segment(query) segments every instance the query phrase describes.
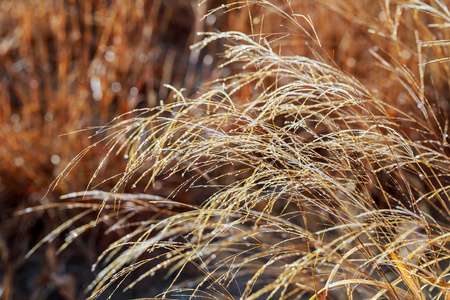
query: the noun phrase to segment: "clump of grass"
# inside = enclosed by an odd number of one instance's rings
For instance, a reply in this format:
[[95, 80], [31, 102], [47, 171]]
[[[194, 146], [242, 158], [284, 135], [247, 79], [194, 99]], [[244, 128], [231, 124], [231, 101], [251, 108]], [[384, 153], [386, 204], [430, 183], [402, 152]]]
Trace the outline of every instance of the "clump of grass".
[[[156, 106], [160, 99], [167, 97], [167, 91], [162, 82], [172, 84], [180, 89], [187, 76], [194, 82], [199, 80], [200, 74], [191, 74], [198, 62], [198, 57], [193, 57], [189, 62], [188, 45], [196, 40], [194, 32], [205, 27], [204, 23], [194, 21], [204, 12], [193, 9], [187, 4], [167, 5], [163, 1], [139, 2], [123, 5], [117, 1], [84, 3], [66, 1], [48, 4], [20, 1], [16, 6], [14, 1], [4, 0], [0, 8], [1, 30], [0, 59], [2, 63], [1, 90], [0, 135], [3, 141], [0, 174], [2, 178], [2, 187], [7, 192], [16, 193], [15, 185], [28, 188], [28, 194], [36, 193], [39, 199], [54, 178], [68, 162], [64, 160], [82, 151], [91, 142], [84, 137], [91, 135], [89, 131], [81, 137], [65, 134], [108, 123], [113, 117], [139, 107]], [[77, 169], [78, 177], [73, 177], [80, 189], [86, 185], [86, 178], [91, 166], [87, 163]], [[105, 153], [101, 149], [90, 153], [94, 160]], [[189, 93], [195, 92], [195, 86], [187, 81], [185, 85]], [[62, 192], [67, 192], [67, 187], [63, 184], [57, 187]], [[175, 18], [173, 14], [183, 14], [184, 18]], [[173, 68], [182, 61], [183, 68]], [[55, 140], [58, 135], [66, 136]]]
[[[0, 231], [0, 262], [1, 298], [30, 299], [33, 293], [39, 294], [37, 276], [26, 274], [27, 284], [20, 280], [23, 270], [35, 262], [46, 266], [51, 265], [42, 252], [28, 261], [23, 260], [24, 254], [46, 233], [72, 216], [75, 210], [53, 212], [41, 211], [32, 218], [14, 215], [17, 211], [41, 204], [56, 203], [60, 195], [86, 187], [99, 159], [107, 152], [101, 146], [89, 152], [73, 172], [50, 193], [46, 194], [49, 185], [71, 159], [91, 143], [89, 136], [95, 131], [94, 127], [108, 123], [114, 117], [139, 107], [153, 107], [170, 92], [162, 83], [169, 83], [179, 88], [183, 86], [187, 94], [194, 94], [198, 83], [210, 76], [211, 62], [202, 65], [202, 59], [209, 51], [190, 55], [188, 47], [199, 38], [194, 33], [199, 30], [210, 30], [212, 25], [200, 20], [206, 6], [198, 7], [186, 1], [135, 1], [128, 3], [120, 1], [52, 1], [48, 2], [24, 0], [18, 1], [5, 0], [0, 2], [0, 141], [0, 204], [2, 208]], [[116, 158], [114, 165], [109, 166], [109, 172], [118, 172], [126, 165], [122, 158]], [[64, 259], [60, 257], [56, 269], [62, 269]], [[38, 274], [42, 268], [33, 266]], [[42, 286], [50, 285], [41, 279]], [[81, 251], [73, 251], [77, 256]]]
[[[125, 170], [114, 177], [116, 185], [108, 192], [92, 191], [67, 195], [71, 205], [87, 206], [86, 214], [98, 211], [97, 219], [72, 231], [62, 249], [88, 229], [115, 216], [116, 223], [110, 230], [125, 229], [126, 234], [111, 244], [98, 260], [101, 271], [90, 287], [92, 300], [112, 286], [118, 288], [131, 273], [144, 269], [138, 279], [126, 285], [126, 289], [147, 278], [163, 273], [168, 282], [168, 288], [158, 298], [259, 299], [446, 299], [450, 297], [448, 172], [450, 168], [447, 136], [448, 122], [446, 108], [442, 106], [447, 90], [448, 21], [450, 16], [447, 6], [438, 0], [428, 5], [418, 1], [391, 3], [381, 6], [386, 22], [378, 24], [361, 16], [355, 5], [341, 6], [330, 1], [325, 3], [344, 18], [370, 27], [369, 33], [389, 40], [370, 50], [375, 64], [393, 78], [369, 83], [370, 77], [360, 79], [344, 71], [323, 46], [309, 18], [294, 13], [294, 8], [285, 12], [272, 3], [262, 0], [254, 3], [279, 15], [303, 35], [311, 52], [309, 57], [283, 54], [279, 47], [285, 47], [279, 38], [261, 33], [252, 35], [236, 31], [204, 34], [204, 39], [193, 48], [200, 48], [220, 38], [227, 41], [222, 67], [229, 66], [234, 73], [216, 81], [216, 85], [191, 100], [173, 88], [176, 101], [157, 107], [133, 111], [138, 117], [120, 117], [98, 132], [99, 142], [106, 141], [110, 149], [92, 178], [92, 183], [111, 154], [124, 155], [128, 160]], [[148, 189], [175, 176], [186, 178], [166, 197], [123, 193], [128, 188]], [[187, 190], [199, 189], [198, 199], [185, 202], [177, 198]], [[415, 37], [400, 38], [399, 24], [410, 27]], [[49, 237], [62, 232], [76, 222], [76, 217], [60, 226]], [[229, 4], [225, 9], [244, 9], [248, 1]], [[391, 52], [399, 53], [411, 56], [402, 64]], [[384, 84], [396, 86], [391, 96], [384, 88]], [[198, 271], [195, 277], [182, 275], [193, 268]], [[152, 217], [142, 220], [133, 219], [141, 213]], [[76, 197], [93, 200], [87, 203], [77, 203]], [[65, 169], [72, 169], [76, 160]], [[59, 183], [65, 172], [54, 183]]]

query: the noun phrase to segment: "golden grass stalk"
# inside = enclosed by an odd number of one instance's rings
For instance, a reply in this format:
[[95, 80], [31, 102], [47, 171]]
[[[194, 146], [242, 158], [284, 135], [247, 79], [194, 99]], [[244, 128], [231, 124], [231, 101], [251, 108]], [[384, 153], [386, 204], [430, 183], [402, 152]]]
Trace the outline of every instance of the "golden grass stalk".
[[[163, 274], [169, 282], [168, 289], [157, 297], [169, 299], [309, 299], [449, 299], [449, 218], [448, 177], [449, 167], [446, 114], [434, 108], [433, 103], [438, 101], [440, 89], [430, 94], [422, 42], [414, 52], [415, 68], [402, 65], [379, 48], [372, 51], [373, 57], [382, 68], [396, 77], [414, 110], [405, 111], [397, 107], [395, 100], [385, 101], [359, 80], [345, 72], [333, 62], [317, 39], [309, 18], [280, 10], [272, 3], [262, 0], [253, 2], [282, 16], [304, 33], [312, 49], [311, 57], [282, 54], [277, 48], [281, 41], [268, 35], [250, 35], [236, 31], [209, 33], [193, 48], [200, 48], [218, 39], [227, 40], [222, 67], [230, 65], [237, 72], [216, 81], [215, 85], [192, 100], [174, 88], [175, 101], [158, 107], [133, 111], [139, 115], [133, 118], [120, 117], [97, 133], [101, 139], [86, 150], [105, 140], [109, 149], [93, 179], [112, 154], [122, 155], [128, 160], [126, 169], [116, 177], [115, 185], [109, 193], [89, 192], [81, 195], [96, 200], [95, 208], [99, 207], [98, 219], [74, 231], [80, 233], [111, 216], [106, 206], [114, 202], [117, 223], [129, 232], [109, 246], [96, 265], [104, 265], [91, 287], [91, 299], [97, 298], [111, 286], [118, 288], [131, 273], [144, 268], [141, 276], [127, 285], [126, 289], [156, 274]], [[400, 36], [397, 26], [402, 22], [416, 26], [416, 41], [423, 36], [439, 36], [428, 28], [442, 29], [438, 44], [427, 42], [439, 58], [444, 52], [448, 13], [448, 7], [438, 0], [429, 5], [418, 1], [392, 3], [386, 2], [385, 14], [397, 7], [392, 23], [391, 40]], [[167, 180], [175, 175], [186, 179], [166, 197], [122, 193], [129, 188], [149, 189], [162, 178]], [[184, 203], [173, 200], [187, 189], [202, 189], [213, 192], [194, 203]], [[131, 216], [145, 211], [154, 213], [148, 220], [131, 221]], [[439, 86], [446, 86], [441, 75], [448, 73], [445, 63], [437, 75]], [[243, 8], [249, 1], [231, 3], [226, 9]], [[446, 60], [427, 58], [430, 65], [436, 68]], [[198, 271], [197, 276], [186, 278], [184, 272], [192, 268]], [[406, 8], [413, 12], [410, 18], [401, 13]], [[71, 170], [77, 159], [65, 169]], [[337, 11], [343, 9], [328, 3]], [[375, 33], [382, 34], [381, 25]]]

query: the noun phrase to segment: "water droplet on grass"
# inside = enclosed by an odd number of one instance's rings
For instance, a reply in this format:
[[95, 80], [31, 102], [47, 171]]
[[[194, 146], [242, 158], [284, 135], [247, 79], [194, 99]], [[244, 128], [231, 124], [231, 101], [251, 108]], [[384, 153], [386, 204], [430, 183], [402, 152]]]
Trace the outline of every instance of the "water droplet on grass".
[[145, 54], [140, 54], [139, 57], [139, 61], [142, 63], [146, 63], [148, 60], [148, 56]]
[[104, 56], [106, 61], [110, 62], [114, 61], [115, 57], [115, 53], [114, 52], [109, 50], [109, 51], [106, 52]]
[[118, 82], [113, 82], [111, 86], [111, 90], [115, 93], [121, 92], [120, 91], [122, 87], [120, 83]]
[[49, 122], [53, 120], [54, 116], [52, 113], [48, 112], [46, 112], [44, 116], [45, 121]]
[[51, 162], [55, 165], [59, 164], [60, 162], [60, 157], [57, 155], [52, 155], [51, 158]]
[[139, 91], [137, 87], [132, 87], [129, 92], [130, 95], [133, 96], [133, 97], [138, 95]]

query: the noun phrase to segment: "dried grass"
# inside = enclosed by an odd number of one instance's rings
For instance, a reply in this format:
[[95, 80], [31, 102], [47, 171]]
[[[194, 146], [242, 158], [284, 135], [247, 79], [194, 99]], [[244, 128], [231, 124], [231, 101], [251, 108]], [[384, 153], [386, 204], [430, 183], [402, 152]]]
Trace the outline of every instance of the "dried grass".
[[[88, 186], [97, 185], [97, 175], [113, 154], [126, 157], [127, 165], [123, 172], [111, 175], [116, 185], [108, 192], [92, 191], [67, 195], [68, 203], [57, 204], [60, 209], [68, 206], [87, 207], [78, 217], [98, 212], [96, 219], [71, 231], [62, 249], [88, 229], [113, 218], [116, 224], [110, 230], [127, 229], [99, 258], [97, 264], [102, 269], [90, 287], [91, 299], [97, 298], [111, 286], [118, 288], [131, 273], [144, 269], [141, 276], [124, 287], [131, 288], [140, 281], [163, 274], [170, 286], [158, 298], [177, 299], [450, 299], [448, 173], [450, 169], [448, 137], [448, 41], [449, 7], [437, 0], [427, 4], [417, 1], [385, 1], [375, 8], [352, 2], [322, 1], [328, 11], [369, 33], [365, 36], [373, 45], [369, 62], [356, 60], [340, 47], [352, 49], [351, 42], [340, 44], [335, 50], [344, 51], [335, 57], [329, 47], [320, 41], [320, 30], [314, 28], [312, 18], [297, 14], [295, 5], [287, 2], [279, 6], [267, 0], [234, 2], [221, 8], [230, 12], [245, 11], [254, 20], [277, 20], [284, 26], [274, 31], [274, 23], [252, 27], [251, 32], [232, 31], [203, 34], [204, 38], [193, 48], [197, 50], [217, 40], [226, 40], [222, 67], [233, 71], [196, 97], [186, 97], [177, 88], [171, 88], [176, 100], [154, 108], [136, 110], [115, 120], [98, 131], [96, 142], [86, 152], [105, 142], [109, 149]], [[150, 191], [174, 177], [184, 179], [164, 197], [124, 192], [131, 188]], [[57, 228], [43, 242], [64, 231], [76, 221], [77, 216]], [[77, 157], [53, 183], [56, 187], [78, 161]], [[180, 200], [185, 190], [196, 190], [198, 199]], [[303, 56], [293, 55], [300, 42], [309, 53]], [[138, 221], [133, 218], [141, 214], [150, 217]], [[185, 276], [193, 268], [197, 270], [196, 276]], [[265, 35], [265, 25], [273, 31]]]
[[[189, 54], [189, 45], [197, 40], [196, 31], [211, 30], [211, 25], [200, 19], [205, 9], [184, 1], [135, 1], [128, 3], [121, 1], [53, 1], [5, 0], [0, 2], [0, 202], [2, 208], [0, 230], [0, 294], [2, 299], [32, 299], [40, 286], [52, 285], [52, 280], [37, 279], [31, 275], [22, 276], [23, 269], [31, 264], [44, 278], [46, 273], [33, 265], [36, 260], [44, 266], [55, 265], [56, 274], [64, 263], [63, 257], [54, 265], [42, 254], [33, 258], [33, 262], [23, 260], [24, 254], [41, 238], [57, 225], [74, 216], [75, 210], [55, 211], [40, 211], [32, 216], [16, 216], [15, 212], [34, 206], [55, 203], [61, 194], [85, 188], [97, 163], [108, 150], [99, 147], [90, 151], [67, 178], [50, 193], [46, 194], [48, 187], [74, 156], [92, 143], [88, 137], [95, 132], [95, 127], [108, 123], [113, 117], [140, 107], [153, 107], [170, 92], [162, 83], [169, 83], [179, 88], [183, 86], [188, 94], [196, 93], [198, 82], [207, 79], [211, 72], [206, 67], [199, 73], [206, 50], [200, 55]], [[109, 168], [109, 172], [119, 172], [127, 164], [118, 157]], [[78, 246], [87, 244], [78, 239]]]

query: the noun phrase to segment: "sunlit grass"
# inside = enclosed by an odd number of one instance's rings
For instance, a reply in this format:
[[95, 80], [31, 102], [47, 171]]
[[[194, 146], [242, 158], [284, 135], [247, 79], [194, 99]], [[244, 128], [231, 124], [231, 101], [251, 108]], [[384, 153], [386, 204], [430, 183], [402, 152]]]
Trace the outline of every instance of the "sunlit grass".
[[[156, 297], [173, 299], [450, 299], [448, 174], [450, 166], [447, 137], [448, 123], [445, 98], [448, 94], [448, 26], [450, 14], [446, 5], [438, 0], [429, 5], [416, 1], [385, 3], [383, 22], [377, 23], [361, 13], [350, 3], [343, 7], [331, 1], [324, 1], [329, 9], [358, 24], [369, 24], [367, 29], [377, 43], [380, 37], [388, 41], [371, 49], [372, 63], [365, 69], [378, 68], [392, 77], [359, 78], [345, 71], [328, 53], [320, 41], [320, 30], [314, 28], [310, 18], [297, 14], [293, 8], [284, 10], [267, 1], [253, 1], [268, 12], [276, 13], [302, 34], [310, 48], [309, 56], [298, 56], [283, 50], [283, 39], [292, 39], [292, 32], [279, 36], [233, 31], [203, 34], [205, 38], [193, 47], [194, 51], [222, 38], [226, 45], [221, 61], [234, 72], [218, 80], [207, 90], [195, 97], [188, 98], [171, 86], [175, 100], [157, 107], [132, 111], [137, 117], [119, 117], [96, 133], [93, 144], [87, 151], [107, 142], [108, 151], [91, 180], [90, 188], [111, 155], [120, 155], [127, 159], [127, 167], [120, 174], [110, 174], [116, 185], [108, 192], [90, 191], [66, 195], [70, 202], [55, 205], [60, 208], [76, 205], [87, 209], [78, 216], [94, 215], [90, 223], [72, 230], [62, 249], [76, 237], [97, 224], [113, 218], [116, 224], [110, 230], [126, 227], [126, 234], [113, 243], [99, 258], [95, 267], [102, 269], [90, 287], [91, 299], [97, 298], [111, 286], [120, 286], [128, 275], [138, 269], [146, 269], [135, 282], [123, 284], [126, 289], [157, 274], [163, 274], [169, 283], [169, 289]], [[162, 184], [174, 176], [183, 178], [167, 197], [124, 193], [128, 189], [150, 190], [156, 183]], [[208, 195], [203, 198], [186, 202], [176, 200], [183, 192], [201, 189]], [[56, 229], [43, 242], [73, 225], [76, 217]], [[228, 5], [225, 10], [247, 9], [248, 0]], [[55, 181], [56, 186], [78, 162], [77, 157]], [[410, 28], [415, 37], [402, 39], [400, 25]], [[184, 275], [185, 269], [194, 267], [199, 272], [194, 278]], [[394, 56], [394, 48], [396, 55], [410, 53], [410, 57], [402, 62]], [[133, 221], [133, 217], [142, 214], [153, 216], [146, 220]], [[389, 80], [396, 81], [391, 96], [383, 85], [394, 85]], [[80, 197], [91, 202], [78, 202]]]

